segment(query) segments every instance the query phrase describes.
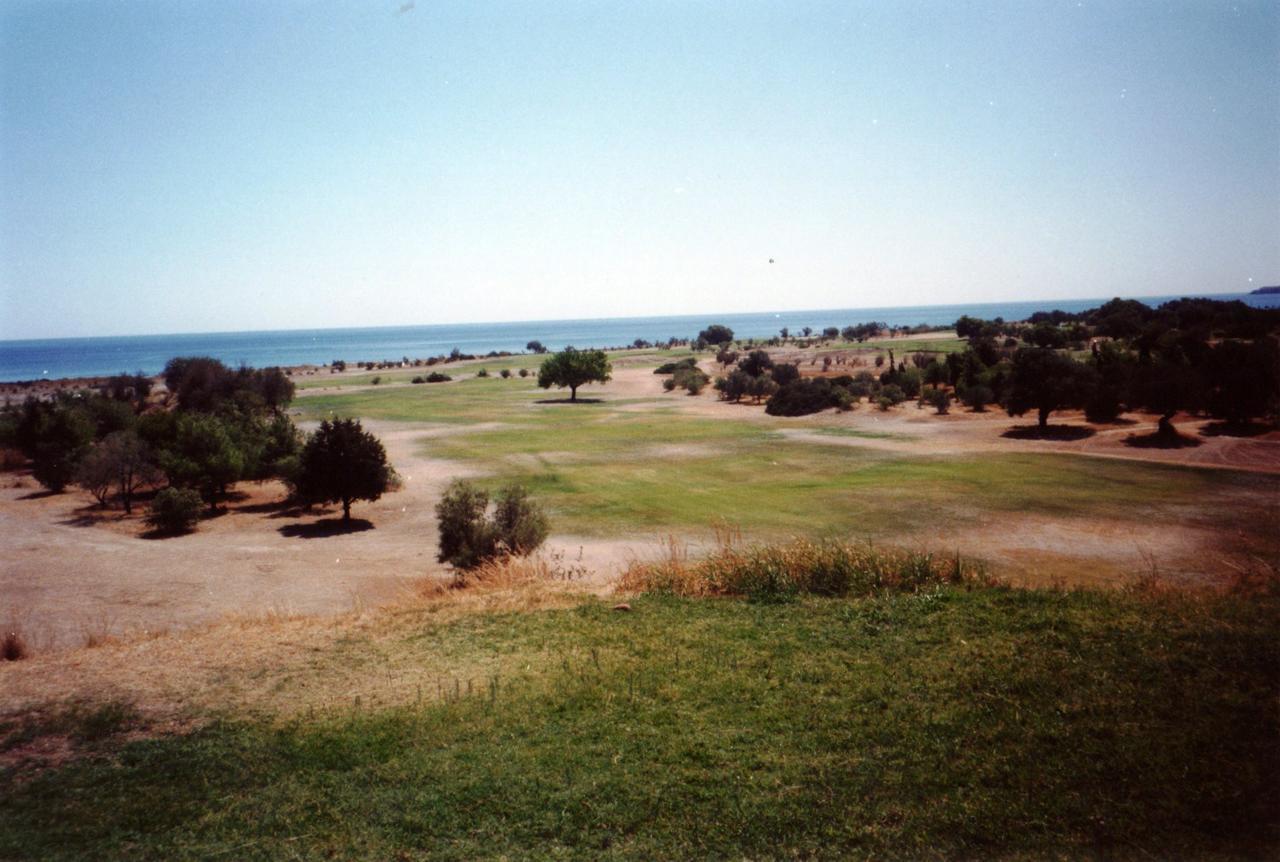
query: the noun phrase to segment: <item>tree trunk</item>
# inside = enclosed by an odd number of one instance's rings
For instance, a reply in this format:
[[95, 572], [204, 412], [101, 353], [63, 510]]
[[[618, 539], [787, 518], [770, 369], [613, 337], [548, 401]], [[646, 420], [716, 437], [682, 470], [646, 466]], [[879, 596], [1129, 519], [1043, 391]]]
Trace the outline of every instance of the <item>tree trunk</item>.
[[1159, 436], [1172, 438], [1178, 435], [1171, 421], [1173, 414], [1169, 413], [1161, 416], [1158, 423], [1158, 432]]
[[343, 521], [350, 521], [350, 511], [351, 499], [344, 498], [342, 502], [343, 504]]
[[576, 392], [577, 386], [571, 386], [571, 402], [576, 402]]
[[1048, 420], [1051, 410], [1046, 408], [1040, 408], [1038, 412], [1038, 420], [1039, 428], [1042, 430], [1046, 429]]

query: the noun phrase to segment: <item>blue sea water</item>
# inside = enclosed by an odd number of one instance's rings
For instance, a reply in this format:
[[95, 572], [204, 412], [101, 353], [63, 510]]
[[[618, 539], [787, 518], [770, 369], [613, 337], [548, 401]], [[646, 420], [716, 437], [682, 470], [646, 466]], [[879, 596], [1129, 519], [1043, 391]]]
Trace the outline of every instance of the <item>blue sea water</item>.
[[[213, 356], [231, 365], [247, 364], [254, 367], [325, 364], [338, 359], [349, 361], [420, 358], [447, 353], [456, 347], [465, 353], [483, 354], [492, 351], [522, 352], [529, 340], [538, 340], [554, 351], [570, 344], [579, 348], [624, 346], [639, 338], [651, 341], [691, 337], [711, 322], [730, 326], [738, 337], [771, 337], [786, 325], [793, 333], [808, 325], [816, 330], [874, 320], [893, 325], [950, 325], [963, 315], [985, 318], [1024, 319], [1038, 311], [1062, 310], [1074, 313], [1099, 306], [1105, 299], [1082, 300], [1042, 300], [996, 303], [572, 320], [184, 334], [0, 341], [0, 381], [98, 376], [124, 372], [158, 373], [171, 357], [189, 355]], [[1280, 308], [1280, 295], [1218, 294], [1212, 299], [1239, 299], [1257, 307]], [[1140, 298], [1153, 307], [1176, 296]]]

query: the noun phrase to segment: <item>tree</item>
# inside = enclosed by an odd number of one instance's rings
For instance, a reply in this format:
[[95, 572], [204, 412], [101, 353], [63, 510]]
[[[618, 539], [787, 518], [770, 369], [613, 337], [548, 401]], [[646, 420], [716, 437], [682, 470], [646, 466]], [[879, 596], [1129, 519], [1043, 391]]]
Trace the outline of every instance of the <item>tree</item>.
[[733, 330], [728, 327], [713, 323], [699, 333], [697, 340], [710, 344], [716, 345], [729, 343], [734, 340], [734, 335]]
[[469, 569], [503, 554], [526, 555], [542, 544], [548, 533], [547, 520], [540, 507], [528, 498], [527, 492], [520, 486], [512, 485], [499, 492], [493, 518], [488, 517], [489, 497], [487, 492], [463, 480], [454, 480], [436, 507], [439, 533], [438, 561], [449, 563], [459, 569]]
[[152, 502], [146, 517], [146, 523], [159, 533], [177, 534], [190, 531], [198, 521], [201, 500], [198, 493], [191, 489], [167, 488], [160, 491]]
[[571, 389], [571, 401], [576, 401], [576, 391], [579, 386], [593, 382], [608, 382], [611, 378], [611, 362], [603, 350], [587, 350], [579, 351], [570, 346], [544, 361], [539, 371], [538, 384], [541, 388], [560, 387], [567, 387]]
[[298, 495], [308, 502], [330, 502], [343, 504], [343, 521], [350, 521], [350, 505], [357, 500], [375, 501], [392, 486], [395, 474], [387, 460], [384, 447], [376, 437], [363, 429], [358, 419], [339, 419], [322, 421], [318, 429], [308, 439], [301, 454], [297, 484]]
[[1080, 405], [1082, 401], [1081, 367], [1079, 363], [1050, 349], [1044, 348], [1020, 348], [1014, 356], [1006, 408], [1010, 416], [1020, 416], [1032, 409], [1037, 411], [1039, 428], [1045, 429], [1051, 411]]
[[196, 489], [212, 510], [216, 510], [218, 501], [224, 497], [228, 487], [243, 477], [245, 466], [244, 453], [236, 446], [226, 423], [218, 417], [201, 414], [184, 414], [177, 419], [172, 442], [160, 455], [160, 464], [173, 485]]
[[800, 379], [800, 372], [797, 364], [788, 364], [785, 363], [776, 365], [772, 368], [771, 375], [774, 381], [780, 386], [784, 386]]
[[1273, 414], [1280, 408], [1280, 350], [1272, 338], [1263, 338], [1247, 344], [1239, 341], [1227, 340], [1217, 344], [1207, 358], [1208, 373], [1211, 389], [1209, 406], [1213, 416], [1225, 419], [1229, 424], [1240, 425], [1255, 417]]
[[131, 513], [133, 497], [140, 488], [159, 483], [163, 477], [146, 443], [132, 430], [114, 432], [99, 443], [82, 459], [76, 474], [77, 483], [89, 490], [104, 507], [110, 492], [113, 488], [120, 497], [126, 513]]
[[753, 377], [758, 377], [773, 368], [773, 363], [768, 353], [762, 350], [753, 350], [745, 358], [739, 361], [738, 368]]
[[539, 340], [531, 340], [526, 345], [526, 350], [536, 354], [543, 354], [549, 351]]
[[23, 417], [17, 429], [24, 451], [33, 460], [33, 475], [40, 484], [54, 492], [61, 492], [73, 479], [77, 464], [86, 451], [94, 436], [93, 424], [83, 410], [66, 404], [49, 407], [43, 404]]

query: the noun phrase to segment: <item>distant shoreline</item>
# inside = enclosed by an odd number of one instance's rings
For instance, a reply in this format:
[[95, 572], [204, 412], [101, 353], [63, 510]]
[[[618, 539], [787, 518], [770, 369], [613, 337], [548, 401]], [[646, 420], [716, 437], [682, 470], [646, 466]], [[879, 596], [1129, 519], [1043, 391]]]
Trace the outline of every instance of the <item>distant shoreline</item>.
[[[807, 326], [818, 331], [831, 325], [840, 327], [876, 320], [891, 326], [951, 326], [960, 316], [1022, 320], [1037, 312], [1061, 311], [1076, 312], [1100, 306], [1111, 298], [1034, 301], [891, 307], [865, 307], [796, 311], [485, 323], [474, 324], [284, 330], [219, 333], [97, 337], [0, 341], [0, 380], [9, 383], [105, 377], [122, 373], [157, 374], [172, 356], [208, 355], [234, 366], [277, 367], [324, 366], [334, 361], [399, 361], [404, 358], [449, 354], [454, 347], [467, 354], [485, 355], [491, 352], [523, 353], [528, 342], [537, 340], [550, 349], [622, 346], [641, 338], [652, 342], [690, 338], [711, 322], [729, 325], [740, 338], [769, 338], [785, 326], [797, 335]], [[1238, 300], [1263, 307], [1280, 307], [1280, 296], [1257, 294], [1195, 295], [1220, 301]], [[1183, 297], [1135, 297], [1150, 307]]]

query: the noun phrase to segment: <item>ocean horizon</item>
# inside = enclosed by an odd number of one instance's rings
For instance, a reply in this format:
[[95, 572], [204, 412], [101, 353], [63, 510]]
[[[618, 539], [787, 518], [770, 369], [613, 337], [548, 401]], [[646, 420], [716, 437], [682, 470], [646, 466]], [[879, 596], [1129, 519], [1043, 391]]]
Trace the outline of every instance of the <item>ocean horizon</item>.
[[[695, 337], [698, 331], [713, 322], [729, 326], [739, 338], [769, 338], [785, 326], [796, 334], [806, 325], [817, 331], [829, 326], [843, 326], [875, 320], [894, 326], [949, 326], [962, 316], [1021, 320], [1041, 310], [1077, 313], [1107, 302], [1110, 298], [1059, 299], [889, 307], [506, 322], [251, 331], [12, 340], [0, 341], [0, 382], [101, 376], [125, 372], [159, 373], [171, 357], [193, 355], [212, 356], [230, 365], [273, 366], [324, 365], [339, 359], [349, 362], [413, 359], [445, 354], [456, 348], [464, 353], [483, 354], [493, 351], [522, 352], [530, 340], [540, 341], [549, 349], [628, 346], [637, 339], [652, 341]], [[1153, 307], [1174, 299], [1194, 296], [1226, 301], [1239, 299], [1254, 307], [1280, 308], [1280, 296], [1233, 293], [1130, 297]]]

